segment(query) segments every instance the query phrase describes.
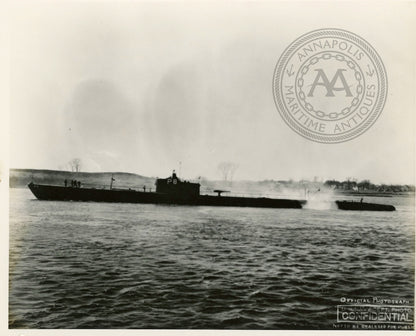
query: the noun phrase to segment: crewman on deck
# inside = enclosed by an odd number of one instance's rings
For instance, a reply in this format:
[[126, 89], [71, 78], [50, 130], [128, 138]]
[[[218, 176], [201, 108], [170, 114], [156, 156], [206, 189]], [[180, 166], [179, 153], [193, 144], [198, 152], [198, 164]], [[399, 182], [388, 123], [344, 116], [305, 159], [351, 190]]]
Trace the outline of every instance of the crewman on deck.
[[65, 187], [67, 187], [67, 183], [68, 183], [67, 179], [65, 179], [64, 182]]

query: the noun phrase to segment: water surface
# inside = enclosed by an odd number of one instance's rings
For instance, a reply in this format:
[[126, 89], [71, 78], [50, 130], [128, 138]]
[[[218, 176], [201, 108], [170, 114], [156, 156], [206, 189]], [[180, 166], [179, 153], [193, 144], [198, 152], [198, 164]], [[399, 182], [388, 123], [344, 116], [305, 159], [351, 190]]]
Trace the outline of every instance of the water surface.
[[397, 206], [397, 212], [345, 212], [327, 206], [308, 209], [269, 209], [205, 207], [39, 201], [27, 189], [10, 189], [10, 243], [9, 328], [111, 328], [286, 329], [332, 329], [336, 320], [336, 307], [342, 297], [370, 296], [414, 299], [414, 228], [413, 199], [402, 197], [371, 199]]

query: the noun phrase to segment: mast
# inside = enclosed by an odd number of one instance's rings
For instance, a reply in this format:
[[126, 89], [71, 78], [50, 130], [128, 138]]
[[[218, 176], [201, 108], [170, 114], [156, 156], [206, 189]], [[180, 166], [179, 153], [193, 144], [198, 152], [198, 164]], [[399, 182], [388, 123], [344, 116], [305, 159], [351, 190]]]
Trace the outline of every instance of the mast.
[[114, 177], [113, 179], [113, 173], [111, 176], [110, 189], [111, 190], [112, 189], [113, 181], [115, 181]]

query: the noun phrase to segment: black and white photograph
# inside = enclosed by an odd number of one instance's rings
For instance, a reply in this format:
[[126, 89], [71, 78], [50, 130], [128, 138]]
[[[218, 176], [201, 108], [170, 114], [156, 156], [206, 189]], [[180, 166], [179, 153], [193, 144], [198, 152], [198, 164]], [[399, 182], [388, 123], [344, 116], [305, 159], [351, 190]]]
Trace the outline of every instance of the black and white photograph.
[[3, 77], [0, 176], [2, 196], [3, 278], [2, 283], [3, 335], [86, 334], [108, 332], [112, 335], [187, 332], [263, 331], [331, 333], [338, 330], [410, 334], [414, 333], [415, 251], [416, 1], [162, 1], [69, 0], [63, 1], [5, 1], [3, 29], [5, 52]]

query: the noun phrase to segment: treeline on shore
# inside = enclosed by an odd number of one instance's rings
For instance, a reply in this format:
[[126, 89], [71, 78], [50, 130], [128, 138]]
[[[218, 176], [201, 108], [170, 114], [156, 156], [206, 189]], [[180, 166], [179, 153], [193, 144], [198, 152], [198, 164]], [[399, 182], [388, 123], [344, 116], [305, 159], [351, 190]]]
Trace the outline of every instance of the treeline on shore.
[[343, 181], [331, 180], [324, 181], [324, 185], [330, 188], [335, 190], [356, 191], [386, 192], [390, 192], [394, 193], [401, 192], [415, 192], [415, 185], [401, 185], [375, 184], [368, 180], [363, 180], [359, 182], [355, 180], [347, 180]]

